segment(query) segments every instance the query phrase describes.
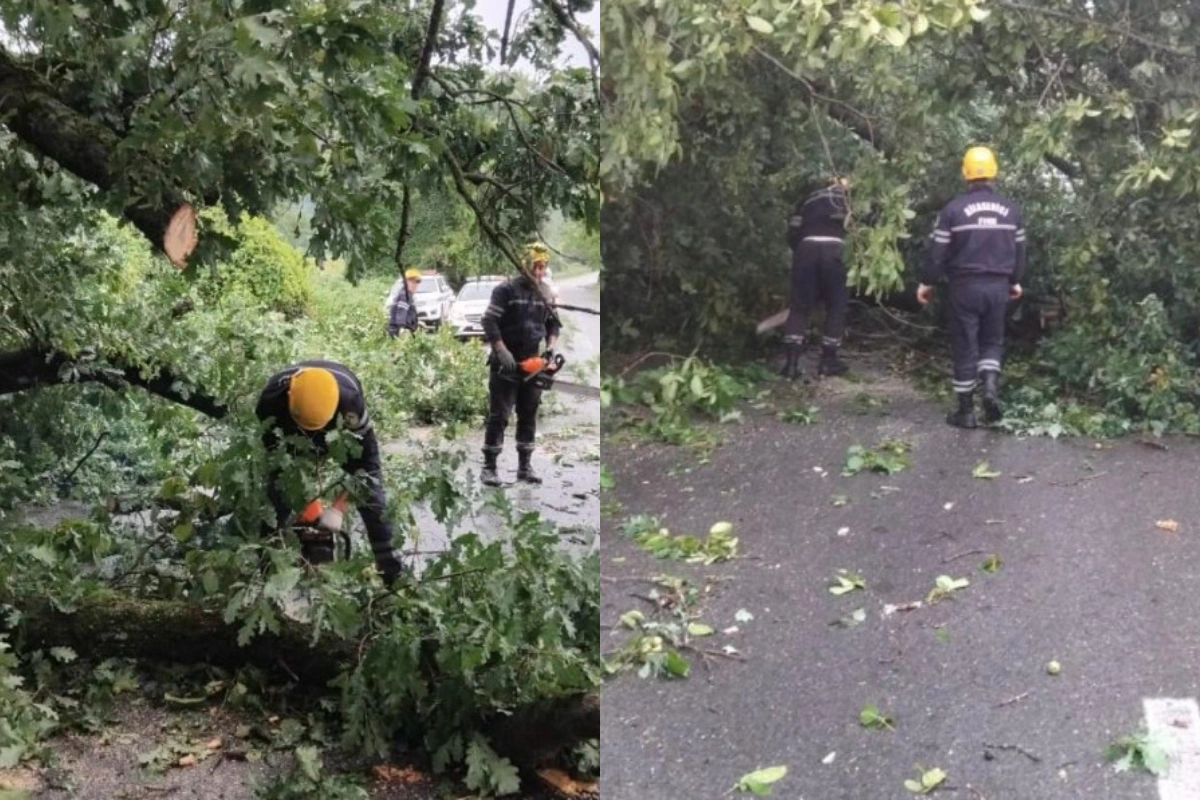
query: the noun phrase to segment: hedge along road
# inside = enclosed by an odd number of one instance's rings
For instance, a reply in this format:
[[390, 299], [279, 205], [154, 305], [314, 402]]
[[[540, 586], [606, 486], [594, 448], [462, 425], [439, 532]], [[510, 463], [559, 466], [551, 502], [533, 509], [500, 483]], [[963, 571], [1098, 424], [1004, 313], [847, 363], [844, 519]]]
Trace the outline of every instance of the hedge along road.
[[[516, 483], [515, 414], [506, 429], [505, 448], [499, 461], [501, 479], [507, 484], [504, 489], [517, 509], [536, 511], [559, 526], [565, 546], [573, 552], [587, 553], [595, 546], [600, 524], [599, 476], [600, 456], [599, 399], [551, 392], [544, 393], [533, 465], [545, 482], [537, 487]], [[600, 316], [563, 310], [560, 314], [564, 327], [557, 349], [566, 356], [565, 380], [599, 386]], [[557, 281], [561, 303], [596, 309], [601, 307], [597, 272]], [[425, 506], [414, 510], [420, 534], [418, 543], [407, 542], [404, 548], [425, 553], [444, 549], [448, 542], [447, 531]], [[467, 454], [461, 477], [479, 490], [478, 474], [482, 461], [483, 423], [451, 445]], [[386, 443], [384, 453], [411, 454], [419, 452], [419, 444], [433, 440], [437, 430], [417, 427], [407, 432], [405, 438]], [[470, 529], [485, 537], [495, 536], [499, 528], [498, 517], [485, 510], [478, 510], [454, 532]]]
[[[603, 795], [611, 800], [721, 797], [744, 774], [762, 767], [785, 765], [789, 773], [773, 787], [775, 796], [816, 800], [907, 798], [904, 780], [917, 777], [915, 765], [944, 770], [956, 796], [995, 800], [1200, 798], [1200, 721], [1193, 702], [1200, 694], [1200, 635], [1195, 624], [1200, 583], [1200, 443], [1174, 438], [1149, 447], [1133, 438], [1115, 441], [1024, 439], [984, 430], [962, 432], [944, 425], [945, 409], [893, 378], [877, 377], [863, 385], [828, 379], [810, 399], [775, 381], [771, 409], [744, 408], [745, 424], [719, 427], [725, 439], [708, 464], [669, 478], [697, 462], [685, 449], [604, 441], [604, 460], [614, 474], [621, 515], [653, 513], [674, 533], [704, 533], [718, 519], [733, 522], [743, 558], [703, 568], [653, 559], [627, 538], [607, 537], [603, 554], [603, 596], [604, 652], [617, 648], [620, 615], [635, 608], [650, 616], [648, 576], [667, 573], [688, 577], [703, 590], [696, 617], [717, 633], [696, 643], [710, 650], [734, 646], [745, 660], [714, 658], [705, 668], [694, 654], [686, 680], [643, 680], [630, 671], [610, 680], [603, 698]], [[1102, 756], [1108, 743], [1148, 725], [1170, 747], [1172, 772], [1162, 781], [1144, 773], [1118, 774]], [[910, 442], [912, 466], [894, 475], [841, 476], [851, 444], [873, 447], [887, 436]], [[926, 600], [940, 574], [970, 582], [938, 603], [906, 611], [886, 608]], [[776, 411], [810, 403], [821, 407], [817, 424], [802, 427], [777, 420]], [[867, 587], [837, 597], [828, 591], [839, 568], [860, 572]], [[894, 719], [894, 729], [869, 730], [859, 725], [859, 712], [869, 702]], [[830, 625], [862, 608], [866, 620], [853, 628]], [[871, 414], [851, 399], [863, 392], [878, 399]], [[1002, 562], [992, 574], [980, 568], [991, 553]], [[985, 460], [992, 478], [972, 477]], [[621, 520], [605, 516], [605, 531]], [[738, 623], [742, 608], [755, 618]], [[1157, 524], [1178, 521], [1176, 532]]]

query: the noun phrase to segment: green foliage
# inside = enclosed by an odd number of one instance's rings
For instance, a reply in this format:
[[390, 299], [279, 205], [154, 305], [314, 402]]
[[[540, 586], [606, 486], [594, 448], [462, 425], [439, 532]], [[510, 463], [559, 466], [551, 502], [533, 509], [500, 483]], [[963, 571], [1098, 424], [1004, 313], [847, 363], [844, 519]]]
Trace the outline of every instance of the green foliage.
[[1165, 775], [1169, 769], [1170, 756], [1159, 738], [1143, 730], [1137, 733], [1125, 736], [1109, 744], [1104, 753], [1106, 759], [1113, 762], [1114, 770], [1118, 772], [1137, 771], [1145, 771], [1157, 776]]
[[[508, 767], [479, 750], [471, 757], [472, 729], [493, 710], [513, 708], [533, 700], [589, 690], [599, 683], [599, 581], [597, 557], [579, 562], [559, 551], [554, 529], [531, 513], [514, 520], [511, 540], [485, 543], [472, 533], [456, 537], [449, 550], [431, 563], [418, 586], [392, 599], [359, 663], [339, 679], [346, 745], [385, 755], [397, 735], [419, 738], [432, 755], [437, 770], [469, 758], [478, 780], [494, 787], [505, 785]], [[421, 666], [431, 657], [438, 667], [436, 678]]]
[[365, 800], [369, 796], [365, 789], [345, 777], [326, 774], [317, 748], [310, 746], [301, 746], [294, 749], [296, 767], [290, 774], [282, 776], [256, 790], [255, 797], [259, 800], [301, 800], [314, 797], [328, 798], [332, 800]]
[[657, 518], [646, 515], [636, 515], [621, 525], [622, 534], [636, 542], [646, 550], [661, 559], [681, 560], [690, 563], [700, 563], [708, 565], [733, 558], [737, 555], [738, 538], [731, 535], [731, 527], [716, 525], [704, 539], [688, 534], [672, 535], [668, 529], [659, 526]]
[[865, 471], [882, 473], [890, 475], [903, 470], [910, 466], [911, 461], [909, 455], [910, 446], [904, 441], [892, 439], [884, 439], [872, 450], [856, 444], [848, 449], [846, 463], [842, 471], [843, 476], [853, 476]]
[[249, 304], [279, 312], [288, 317], [303, 315], [312, 301], [313, 292], [310, 270], [302, 255], [285, 240], [267, 220], [243, 214], [235, 227], [216, 209], [211, 209], [200, 215], [205, 228], [200, 235], [219, 235], [229, 237], [234, 244], [227, 259], [213, 266], [197, 284], [201, 298], [207, 303], [215, 304], [230, 295], [245, 299]]
[[711, 635], [713, 631], [712, 627], [694, 621], [693, 606], [700, 593], [684, 579], [663, 575], [654, 578], [655, 585], [648, 597], [657, 604], [657, 609], [670, 611], [670, 617], [664, 621], [657, 619], [648, 620], [639, 610], [630, 610], [620, 617], [621, 626], [633, 633], [616, 651], [606, 654], [604, 664], [606, 672], [611, 675], [635, 668], [642, 679], [661, 678], [665, 679], [686, 678], [690, 672], [690, 663], [678, 650], [690, 646], [691, 639]]
[[722, 423], [740, 420], [741, 414], [736, 408], [737, 403], [755, 394], [763, 375], [757, 370], [736, 370], [712, 363], [693, 355], [675, 364], [637, 373], [628, 383], [623, 377], [603, 379], [603, 401], [610, 406], [623, 404], [644, 407], [651, 413], [649, 418], [635, 418], [634, 426], [647, 435], [670, 444], [689, 444], [704, 440], [704, 433], [696, 429], [692, 421], [694, 414]]

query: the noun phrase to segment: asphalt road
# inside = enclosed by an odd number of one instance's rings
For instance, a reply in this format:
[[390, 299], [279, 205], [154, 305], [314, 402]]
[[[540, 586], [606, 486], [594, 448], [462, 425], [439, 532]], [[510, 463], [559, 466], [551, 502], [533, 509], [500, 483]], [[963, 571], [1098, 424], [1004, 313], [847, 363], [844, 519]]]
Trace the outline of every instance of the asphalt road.
[[[718, 519], [733, 522], [743, 558], [705, 568], [655, 560], [619, 534], [604, 537], [603, 623], [611, 627], [630, 608], [649, 613], [647, 577], [662, 573], [686, 576], [703, 590], [697, 617], [719, 632], [697, 643], [711, 649], [735, 646], [745, 660], [695, 657], [687, 680], [645, 680], [626, 672], [606, 685], [603, 703], [603, 796], [608, 800], [719, 799], [745, 772], [777, 764], [789, 767], [774, 796], [810, 800], [878, 800], [912, 797], [902, 784], [920, 765], [944, 769], [949, 778], [935, 795], [991, 800], [1199, 798], [1200, 721], [1180, 712], [1154, 724], [1178, 735], [1171, 780], [1162, 785], [1147, 774], [1117, 774], [1102, 756], [1107, 743], [1144, 725], [1146, 699], [1200, 697], [1200, 494], [1196, 491], [1200, 444], [1168, 438], [1166, 451], [1128, 439], [1114, 442], [1025, 440], [989, 431], [958, 432], [942, 422], [945, 410], [894, 379], [878, 378], [861, 385], [829, 379], [811, 397], [776, 381], [769, 409], [746, 408], [744, 424], [718, 426], [725, 440], [705, 466], [684, 449], [605, 438], [604, 460], [615, 476], [621, 514], [603, 519], [606, 533], [628, 514], [655, 513], [672, 532], [705, 533]], [[912, 444], [912, 467], [896, 474], [841, 476], [848, 446], [876, 444], [886, 436]], [[885, 615], [885, 607], [925, 599], [939, 575], [969, 579], [970, 585], [936, 604]], [[822, 408], [816, 425], [784, 424], [774, 412], [811, 402]], [[895, 719], [895, 730], [866, 730], [857, 720], [865, 703], [874, 703]], [[836, 597], [827, 590], [839, 568], [861, 572], [867, 588]], [[830, 625], [861, 607], [866, 621], [850, 629]], [[858, 413], [860, 392], [880, 399], [878, 413]], [[971, 477], [981, 460], [1002, 474], [989, 480]], [[622, 638], [605, 628], [601, 646], [610, 652]], [[980, 565], [993, 552], [1003, 564], [990, 575]], [[1162, 530], [1157, 521], [1178, 520], [1178, 532]], [[740, 608], [755, 615], [748, 623], [734, 621]], [[1061, 675], [1047, 674], [1050, 660], [1061, 662]]]

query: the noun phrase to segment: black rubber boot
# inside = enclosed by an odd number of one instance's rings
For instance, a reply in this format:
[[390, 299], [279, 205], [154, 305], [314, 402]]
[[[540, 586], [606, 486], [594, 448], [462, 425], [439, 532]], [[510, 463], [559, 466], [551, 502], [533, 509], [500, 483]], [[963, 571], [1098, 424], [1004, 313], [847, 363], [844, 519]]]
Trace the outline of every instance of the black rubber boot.
[[780, 371], [780, 376], [794, 380], [803, 376], [799, 366], [799, 361], [801, 354], [801, 344], [788, 343], [785, 350], [786, 356], [784, 365]]
[[958, 409], [946, 417], [947, 423], [953, 426], [966, 429], [973, 429], [977, 427], [977, 421], [974, 409], [973, 392], [958, 393]]
[[838, 376], [846, 374], [849, 370], [848, 365], [838, 358], [838, 348], [833, 346], [823, 346], [818, 368], [819, 375], [824, 376]]
[[497, 453], [485, 452], [484, 457], [484, 466], [480, 474], [480, 478], [482, 483], [487, 486], [500, 486], [501, 482], [497, 474]]
[[998, 397], [998, 384], [999, 372], [989, 370], [981, 373], [982, 393], [982, 402], [985, 421], [990, 424], [998, 422], [1002, 417], [1002, 410]]
[[543, 482], [541, 477], [537, 476], [534, 472], [531, 465], [531, 460], [532, 452], [527, 450], [522, 450], [518, 452], [519, 460], [519, 467], [517, 477], [517, 481], [533, 484], [540, 484]]

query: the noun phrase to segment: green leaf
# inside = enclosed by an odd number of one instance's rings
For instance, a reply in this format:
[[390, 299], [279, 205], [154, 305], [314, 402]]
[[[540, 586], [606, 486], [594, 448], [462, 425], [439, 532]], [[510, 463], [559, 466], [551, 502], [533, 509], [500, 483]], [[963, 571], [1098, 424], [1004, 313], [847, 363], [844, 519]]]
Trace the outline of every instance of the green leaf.
[[980, 22], [986, 19], [991, 13], [990, 9], [986, 9], [976, 5], [969, 6], [968, 12], [972, 20], [976, 22]]
[[987, 461], [977, 463], [972, 472], [972, 476], [977, 479], [992, 479], [1002, 476], [1001, 472], [992, 470]]
[[757, 32], [765, 35], [769, 35], [775, 32], [774, 25], [760, 17], [752, 15], [747, 15], [746, 20], [748, 25]]
[[706, 624], [693, 622], [688, 624], [687, 629], [689, 635], [697, 637], [703, 637], [712, 635], [714, 632], [714, 628]]
[[903, 784], [907, 790], [913, 793], [925, 793], [925, 789], [919, 781], [911, 779], [906, 779]]
[[903, 31], [897, 28], [889, 28], [883, 29], [883, 35], [886, 41], [894, 47], [898, 49], [903, 47], [907, 43], [908, 38]]
[[641, 611], [635, 609], [627, 612], [620, 617], [620, 623], [625, 627], [632, 630], [638, 629], [644, 620], [644, 616]]
[[313, 746], [298, 746], [294, 751], [297, 764], [304, 775], [314, 783], [320, 782], [322, 767], [318, 749]]
[[923, 773], [921, 779], [921, 785], [928, 790], [936, 787], [946, 780], [947, 775], [944, 771], [938, 768], [934, 768]]
[[997, 554], [990, 554], [981, 565], [982, 570], [989, 573], [994, 573], [1002, 566], [1002, 562], [1000, 558]]
[[669, 674], [678, 677], [687, 677], [690, 670], [690, 666], [687, 660], [673, 650], [667, 652], [663, 662], [663, 666]]
[[777, 782], [787, 775], [787, 766], [776, 766], [760, 769], [742, 776], [735, 785], [735, 789], [743, 792], [748, 791], [759, 796], [765, 796], [771, 794], [771, 785]]
[[49, 652], [54, 659], [64, 664], [73, 662], [77, 659], [77, 655], [73, 649], [69, 647], [52, 647]]

